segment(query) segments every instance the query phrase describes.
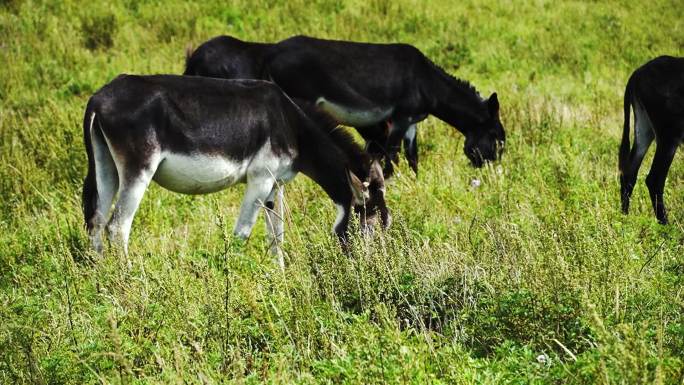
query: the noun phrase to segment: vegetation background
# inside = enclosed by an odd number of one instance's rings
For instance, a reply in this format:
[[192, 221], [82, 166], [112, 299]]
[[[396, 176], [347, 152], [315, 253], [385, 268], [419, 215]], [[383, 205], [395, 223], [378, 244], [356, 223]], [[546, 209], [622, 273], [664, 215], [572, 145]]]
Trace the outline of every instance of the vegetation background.
[[[617, 151], [622, 129], [622, 94], [630, 72], [658, 54], [684, 55], [684, 4], [679, 0], [636, 1], [324, 0], [145, 1], [1, 0], [0, 5], [0, 384], [103, 384], [324, 383], [564, 383], [587, 384], [684, 383], [684, 158], [678, 153], [667, 181], [666, 194], [672, 225], [657, 226], [643, 182], [653, 152], [646, 158], [629, 217], [619, 213]], [[87, 97], [118, 74], [182, 73], [185, 49], [222, 33], [248, 40], [275, 41], [297, 34], [363, 41], [412, 43], [452, 74], [471, 81], [485, 97], [497, 90], [508, 135], [507, 152], [501, 164], [479, 170], [471, 168], [462, 152], [463, 136], [432, 117], [419, 126], [421, 169], [417, 179], [403, 163], [387, 190], [395, 221], [391, 230], [369, 242], [357, 242], [352, 256], [342, 256], [329, 229], [336, 211], [320, 189], [302, 176], [287, 189], [287, 269], [281, 273], [268, 258], [262, 225], [243, 249], [231, 247], [231, 232], [244, 186], [207, 196], [182, 196], [151, 186], [133, 225], [130, 261], [110, 255], [100, 259], [90, 255], [80, 207], [80, 190], [86, 167], [81, 124]], [[483, 182], [477, 189], [470, 184], [475, 177]]]

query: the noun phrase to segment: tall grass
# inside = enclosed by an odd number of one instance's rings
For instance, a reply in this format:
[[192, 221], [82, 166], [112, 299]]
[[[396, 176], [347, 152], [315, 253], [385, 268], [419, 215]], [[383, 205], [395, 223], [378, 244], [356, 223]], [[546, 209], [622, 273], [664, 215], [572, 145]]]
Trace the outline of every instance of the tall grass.
[[[684, 53], [684, 7], [680, 2], [470, 1], [361, 0], [339, 1], [206, 1], [199, 3], [116, 0], [108, 2], [13, 0], [0, 2], [0, 214], [0, 384], [297, 382], [302, 383], [683, 383], [684, 374], [684, 161], [680, 152], [673, 163], [665, 193], [672, 225], [656, 225], [643, 182], [635, 190], [632, 214], [619, 214], [617, 161], [623, 87], [631, 71], [655, 55]], [[287, 268], [283, 273], [271, 263], [261, 225], [244, 247], [236, 247], [230, 234], [244, 187], [199, 197], [177, 195], [153, 186], [148, 190], [133, 225], [130, 261], [111, 255], [99, 259], [90, 253], [80, 210], [80, 189], [86, 166], [80, 126], [87, 97], [119, 73], [182, 73], [185, 47], [224, 33], [248, 40], [273, 41], [301, 33], [323, 37], [377, 42], [404, 41], [415, 45], [450, 72], [473, 82], [484, 95], [498, 91], [508, 138], [506, 156], [500, 164], [480, 170], [470, 168], [462, 152], [463, 136], [432, 117], [419, 126], [421, 173], [416, 179], [404, 163], [387, 190], [395, 221], [392, 230], [371, 240], [357, 239], [352, 255], [342, 255], [329, 229], [335, 211], [321, 189], [301, 176], [287, 187]], [[483, 182], [477, 189], [469, 182], [477, 177]], [[644, 161], [641, 182], [652, 156]]]

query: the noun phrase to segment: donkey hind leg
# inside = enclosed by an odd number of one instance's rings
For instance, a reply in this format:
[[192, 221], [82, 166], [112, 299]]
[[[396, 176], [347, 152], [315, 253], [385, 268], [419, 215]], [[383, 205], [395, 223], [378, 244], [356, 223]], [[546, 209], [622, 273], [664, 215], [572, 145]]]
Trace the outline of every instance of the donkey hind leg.
[[97, 195], [96, 208], [93, 216], [90, 220], [89, 237], [94, 248], [98, 254], [102, 254], [103, 250], [103, 242], [102, 235], [110, 213], [113, 200], [118, 189], [119, 183], [117, 169], [107, 144], [98, 127], [92, 127], [95, 129], [91, 133], [91, 137], [95, 162], [95, 175]]
[[417, 130], [417, 124], [414, 123], [409, 126], [403, 138], [404, 152], [409, 165], [417, 176], [418, 170], [418, 153]]
[[234, 229], [234, 235], [242, 240], [247, 239], [250, 235], [253, 227], [256, 222], [259, 208], [267, 202], [267, 199], [273, 189], [275, 182], [271, 176], [263, 178], [262, 177], [248, 178], [247, 186], [241, 207], [239, 216]]
[[128, 242], [132, 223], [136, 212], [143, 197], [145, 191], [152, 179], [160, 162], [160, 158], [156, 155], [155, 159], [150, 160], [147, 165], [137, 170], [128, 170], [118, 167], [119, 173], [119, 187], [118, 196], [112, 216], [107, 226], [109, 240], [122, 250], [124, 255], [128, 255]]
[[652, 206], [656, 217], [659, 223], [664, 224], [668, 224], [668, 219], [663, 197], [665, 181], [670, 167], [677, 149], [678, 143], [657, 143], [656, 150], [652, 165], [649, 173], [646, 179], [646, 184], [649, 190]]
[[621, 177], [621, 185], [622, 211], [627, 214], [629, 210], [630, 197], [635, 186], [640, 166], [647, 151], [654, 139], [654, 133], [651, 122], [643, 107], [639, 103], [635, 103], [634, 143], [630, 152], [628, 164]]
[[266, 219], [265, 223], [270, 247], [269, 248], [277, 263], [282, 268], [284, 268], [284, 258], [281, 247], [284, 241], [284, 187], [275, 183], [266, 201]]
[[401, 149], [402, 139], [405, 139], [412, 124], [408, 120], [396, 118], [392, 120], [386, 145], [387, 155], [385, 168], [392, 167], [391, 163], [398, 163], [399, 160], [398, 155]]

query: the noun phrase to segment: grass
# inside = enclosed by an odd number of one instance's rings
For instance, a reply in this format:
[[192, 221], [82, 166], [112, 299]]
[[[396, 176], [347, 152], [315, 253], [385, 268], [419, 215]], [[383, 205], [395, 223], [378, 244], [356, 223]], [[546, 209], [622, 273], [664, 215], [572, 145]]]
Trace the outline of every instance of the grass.
[[[680, 150], [669, 174], [665, 195], [672, 224], [657, 226], [643, 182], [653, 151], [646, 157], [629, 217], [619, 213], [617, 151], [622, 125], [622, 95], [628, 74], [649, 59], [662, 54], [684, 55], [684, 8], [680, 2], [473, 1], [357, 0], [343, 1], [265, 0], [207, 1], [195, 3], [118, 0], [106, 2], [7, 0], [0, 2], [0, 215], [0, 384], [286, 383], [470, 383], [679, 384], [684, 383], [684, 161]], [[89, 251], [80, 208], [80, 189], [86, 166], [80, 126], [87, 97], [119, 73], [182, 73], [185, 48], [219, 34], [231, 34], [247, 40], [272, 41], [301, 33], [324, 37], [380, 42], [399, 41], [413, 43], [451, 73], [473, 82], [484, 95], [498, 91], [508, 138], [506, 156], [501, 164], [480, 170], [470, 168], [462, 152], [463, 136], [432, 117], [420, 126], [420, 175], [415, 179], [404, 162], [387, 192], [395, 221], [392, 230], [368, 243], [358, 239], [352, 255], [342, 256], [329, 229], [336, 211], [320, 189], [301, 175], [287, 188], [287, 269], [280, 273], [266, 253], [265, 232], [261, 224], [244, 248], [233, 248], [230, 234], [244, 186], [207, 196], [181, 196], [152, 185], [146, 194], [133, 226], [130, 262], [111, 255], [97, 259]], [[473, 177], [483, 181], [479, 188], [470, 187]]]

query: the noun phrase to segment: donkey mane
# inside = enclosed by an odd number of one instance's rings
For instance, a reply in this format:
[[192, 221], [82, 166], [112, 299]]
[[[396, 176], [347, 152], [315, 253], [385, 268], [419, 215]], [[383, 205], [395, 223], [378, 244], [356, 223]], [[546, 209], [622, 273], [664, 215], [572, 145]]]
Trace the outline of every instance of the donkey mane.
[[445, 70], [441, 67], [425, 56], [426, 60], [433, 69], [445, 79], [453, 86], [464, 92], [475, 94], [482, 101], [484, 100], [475, 87], [469, 82], [465, 80], [456, 77], [450, 74]]

